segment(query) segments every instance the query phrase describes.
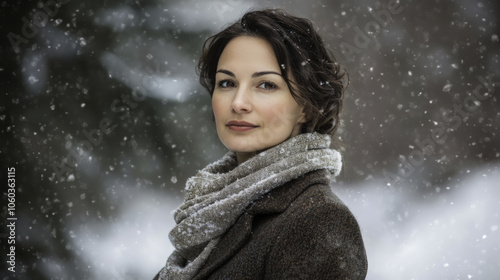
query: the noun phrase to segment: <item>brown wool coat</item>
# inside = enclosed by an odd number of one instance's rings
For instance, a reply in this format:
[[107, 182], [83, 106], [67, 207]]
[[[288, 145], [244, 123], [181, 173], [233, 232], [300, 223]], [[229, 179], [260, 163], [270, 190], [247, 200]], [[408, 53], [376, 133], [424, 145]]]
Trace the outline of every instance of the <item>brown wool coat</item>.
[[365, 279], [367, 268], [367, 259], [358, 223], [352, 214], [339, 198], [333, 194], [329, 186], [326, 170], [318, 169], [275, 189], [252, 204], [223, 237], [208, 259], [205, 265], [193, 279], [197, 280], [208, 279], [234, 280], [257, 279]]

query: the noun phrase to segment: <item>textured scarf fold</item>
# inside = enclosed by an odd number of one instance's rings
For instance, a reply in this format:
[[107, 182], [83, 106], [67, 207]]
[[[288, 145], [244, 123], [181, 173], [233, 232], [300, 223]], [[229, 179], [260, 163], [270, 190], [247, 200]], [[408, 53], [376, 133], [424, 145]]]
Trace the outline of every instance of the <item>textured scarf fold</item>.
[[252, 202], [273, 189], [314, 170], [323, 169], [328, 169], [333, 176], [337, 176], [342, 168], [341, 156], [336, 150], [330, 149], [330, 136], [316, 133], [308, 133], [296, 136], [258, 154], [241, 164], [237, 166], [236, 153], [229, 152], [219, 160], [209, 165], [188, 180], [186, 184], [186, 197], [184, 202], [174, 213], [174, 218], [177, 224], [170, 233], [169, 237], [175, 249], [167, 261], [166, 265], [160, 273], [159, 279], [192, 279], [201, 268], [223, 234], [235, 223], [238, 218]]

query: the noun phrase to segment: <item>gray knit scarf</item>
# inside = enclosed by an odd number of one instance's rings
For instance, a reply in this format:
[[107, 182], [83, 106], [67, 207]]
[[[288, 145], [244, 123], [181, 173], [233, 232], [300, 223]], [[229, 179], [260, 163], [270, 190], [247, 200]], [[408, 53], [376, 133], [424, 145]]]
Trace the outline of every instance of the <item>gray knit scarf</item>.
[[203, 266], [209, 255], [224, 234], [252, 202], [273, 189], [314, 170], [327, 169], [336, 177], [342, 168], [341, 156], [336, 150], [330, 149], [330, 136], [316, 133], [309, 133], [296, 136], [258, 154], [238, 166], [235, 152], [229, 152], [219, 160], [207, 166], [186, 182], [186, 197], [184, 203], [174, 213], [174, 217], [177, 224], [169, 234], [170, 239], [175, 248], [159, 275], [159, 279], [192, 279]]

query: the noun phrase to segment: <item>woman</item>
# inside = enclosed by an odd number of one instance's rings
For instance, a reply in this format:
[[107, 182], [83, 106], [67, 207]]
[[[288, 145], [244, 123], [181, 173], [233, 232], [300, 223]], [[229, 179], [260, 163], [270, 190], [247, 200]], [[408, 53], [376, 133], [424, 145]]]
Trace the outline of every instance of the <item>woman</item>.
[[176, 249], [155, 279], [365, 279], [367, 267], [366, 255], [359, 227], [354, 217], [348, 209], [331, 191], [329, 183], [341, 170], [341, 156], [336, 150], [330, 149], [331, 138], [338, 126], [345, 85], [343, 72], [326, 50], [320, 37], [308, 20], [293, 16], [281, 10], [260, 10], [246, 13], [240, 20], [207, 40], [198, 67], [201, 83], [211, 95], [216, 127], [219, 138], [230, 151], [222, 159], [209, 165], [187, 181], [185, 202], [174, 212], [176, 224], [169, 236]]

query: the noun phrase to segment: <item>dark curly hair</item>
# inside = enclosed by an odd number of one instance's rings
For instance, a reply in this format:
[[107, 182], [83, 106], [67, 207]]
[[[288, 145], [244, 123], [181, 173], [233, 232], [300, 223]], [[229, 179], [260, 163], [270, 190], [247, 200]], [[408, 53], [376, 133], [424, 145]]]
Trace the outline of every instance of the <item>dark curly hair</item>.
[[215, 79], [218, 62], [225, 46], [233, 39], [240, 36], [251, 36], [263, 39], [270, 43], [280, 66], [282, 76], [286, 82], [292, 95], [298, 104], [303, 106], [307, 121], [301, 126], [301, 133], [312, 132], [334, 135], [340, 123], [340, 113], [342, 109], [344, 92], [348, 82], [347, 73], [336, 61], [333, 55], [325, 47], [322, 39], [308, 19], [297, 17], [285, 11], [278, 9], [267, 9], [247, 12], [241, 19], [217, 34], [207, 39], [203, 45], [203, 52], [199, 61], [197, 69], [201, 85], [212, 95], [215, 85]]

